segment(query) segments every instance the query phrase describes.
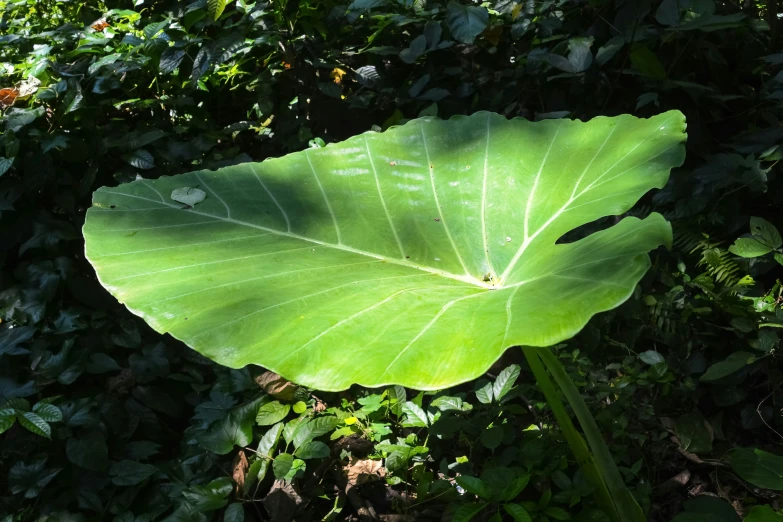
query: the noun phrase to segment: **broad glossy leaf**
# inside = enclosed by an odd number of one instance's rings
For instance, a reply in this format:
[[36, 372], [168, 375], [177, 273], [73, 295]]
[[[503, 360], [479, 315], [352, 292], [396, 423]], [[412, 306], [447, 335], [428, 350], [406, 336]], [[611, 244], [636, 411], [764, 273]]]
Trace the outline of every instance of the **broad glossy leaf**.
[[[614, 308], [628, 298], [650, 264], [648, 251], [671, 240], [670, 226], [658, 213], [641, 220], [631, 217], [573, 243], [558, 243], [567, 232], [603, 217], [625, 213], [645, 193], [666, 183], [670, 169], [684, 161], [685, 122], [681, 113], [673, 111], [646, 120], [628, 116], [580, 121], [548, 120], [534, 123], [484, 112], [448, 120], [418, 119], [383, 133], [365, 133], [344, 142], [255, 163], [136, 182], [97, 191], [84, 228], [87, 254], [105, 288], [158, 331], [167, 332], [219, 363], [235, 368], [257, 363], [299, 383], [325, 390], [341, 390], [356, 382], [371, 387], [394, 383], [421, 389], [437, 389], [472, 379], [486, 371], [507, 347], [516, 345], [549, 346], [575, 335], [595, 313]], [[190, 210], [169, 199], [173, 190], [185, 186], [205, 190], [207, 198]]]
[[743, 479], [758, 487], [780, 491], [783, 490], [783, 457], [755, 448], [739, 448], [731, 451], [730, 462], [731, 466], [736, 473]]

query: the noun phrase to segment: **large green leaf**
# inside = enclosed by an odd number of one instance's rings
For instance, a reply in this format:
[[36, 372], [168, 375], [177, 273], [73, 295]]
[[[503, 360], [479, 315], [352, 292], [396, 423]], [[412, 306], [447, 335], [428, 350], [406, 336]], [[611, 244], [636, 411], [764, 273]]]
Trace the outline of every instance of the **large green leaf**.
[[[666, 183], [670, 170], [684, 159], [685, 122], [682, 114], [674, 110], [646, 120], [628, 116], [581, 121], [549, 120], [534, 123], [484, 112], [448, 120], [418, 119], [383, 133], [365, 133], [344, 142], [265, 161], [98, 189], [85, 223], [86, 252], [104, 287], [159, 332], [168, 332], [211, 359], [234, 368], [257, 363], [299, 383], [325, 390], [340, 390], [356, 382], [370, 387], [393, 383], [421, 389], [441, 388], [480, 376], [510, 345], [550, 346], [576, 334], [594, 314], [610, 309], [627, 299], [650, 264], [648, 251], [671, 240], [670, 226], [658, 213], [641, 220], [629, 217], [574, 243], [557, 243], [564, 234], [600, 218], [625, 213], [643, 194]], [[172, 191], [188, 187], [206, 191], [207, 199], [190, 207], [171, 200]]]

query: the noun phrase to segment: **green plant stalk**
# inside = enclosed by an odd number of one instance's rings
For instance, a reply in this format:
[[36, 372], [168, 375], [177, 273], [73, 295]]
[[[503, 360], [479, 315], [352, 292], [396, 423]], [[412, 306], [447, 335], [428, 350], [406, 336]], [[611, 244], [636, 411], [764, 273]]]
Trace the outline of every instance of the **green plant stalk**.
[[558, 393], [556, 388], [546, 371], [539, 357], [538, 348], [532, 347], [522, 347], [523, 352], [541, 390], [561, 428], [566, 440], [583, 472], [589, 481], [594, 487], [597, 501], [600, 507], [609, 515], [613, 522], [625, 522], [619, 515], [605, 481], [600, 472], [593, 457], [590, 453], [586, 443], [573, 424]]
[[[594, 462], [597, 466], [598, 471], [605, 482], [605, 487], [611, 495], [612, 503], [621, 522], [646, 522], [646, 517], [643, 511], [627, 487], [615, 464], [612, 456], [591, 413], [578, 390], [555, 355], [547, 348], [533, 348], [532, 350], [540, 357], [566, 398], [575, 414], [593, 453]], [[574, 426], [569, 422], [570, 430]]]

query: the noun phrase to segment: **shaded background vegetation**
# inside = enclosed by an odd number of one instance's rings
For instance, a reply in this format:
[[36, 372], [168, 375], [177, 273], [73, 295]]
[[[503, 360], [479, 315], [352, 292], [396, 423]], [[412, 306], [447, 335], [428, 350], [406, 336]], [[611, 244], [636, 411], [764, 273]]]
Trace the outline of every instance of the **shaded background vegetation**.
[[[632, 213], [662, 212], [674, 224], [675, 248], [654, 253], [654, 266], [628, 304], [594, 319], [581, 335], [556, 349], [591, 406], [626, 479], [653, 521], [735, 521], [760, 505], [746, 520], [773, 521], [783, 487], [783, 457], [783, 428], [779, 329], [782, 325], [779, 240], [781, 189], [776, 166], [781, 157], [783, 74], [774, 2], [572, 0], [461, 2], [402, 0], [225, 2], [0, 0], [0, 432], [0, 513], [6, 521], [151, 521], [372, 519], [401, 520], [466, 520], [486, 502], [474, 520], [526, 520], [501, 505], [512, 501], [536, 520], [603, 520], [524, 364], [512, 350], [484, 380], [433, 395], [397, 388], [322, 394], [276, 380], [257, 367], [230, 372], [150, 330], [102, 290], [84, 258], [80, 229], [93, 189], [134, 179], [261, 160], [427, 115], [443, 117], [486, 110], [533, 119], [631, 114], [647, 116], [672, 108], [686, 113], [689, 156], [665, 189], [647, 197]], [[482, 476], [487, 491], [454, 481], [456, 476]]]

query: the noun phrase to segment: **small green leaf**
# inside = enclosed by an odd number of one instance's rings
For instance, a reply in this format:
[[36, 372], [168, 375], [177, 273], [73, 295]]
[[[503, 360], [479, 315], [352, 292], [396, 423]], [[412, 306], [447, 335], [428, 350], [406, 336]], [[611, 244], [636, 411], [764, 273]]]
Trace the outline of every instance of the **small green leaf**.
[[182, 187], [172, 190], [170, 197], [171, 199], [180, 203], [193, 207], [197, 204], [202, 202], [206, 197], [206, 193], [201, 189], [189, 187]]
[[659, 59], [647, 46], [635, 45], [632, 49], [630, 56], [631, 63], [635, 69], [639, 71], [644, 75], [657, 80], [662, 80], [666, 78], [666, 71], [663, 65]]
[[14, 410], [10, 408], [0, 409], [0, 434], [6, 431], [12, 427], [16, 419], [16, 415]]
[[561, 521], [570, 520], [570, 516], [568, 512], [563, 509], [559, 507], [549, 507], [544, 510], [544, 512], [546, 515], [553, 519]]
[[158, 472], [158, 468], [155, 466], [127, 460], [114, 463], [111, 467], [109, 473], [112, 478], [112, 483], [118, 486], [132, 486], [140, 483]]
[[273, 401], [263, 405], [260, 407], [256, 416], [256, 423], [261, 426], [276, 424], [284, 419], [288, 414], [290, 410], [290, 405], [281, 403], [278, 401]]
[[783, 522], [783, 514], [774, 511], [772, 507], [768, 505], [763, 505], [761, 506], [754, 506], [744, 520], [744, 522]]
[[498, 426], [494, 426], [481, 432], [481, 440], [485, 447], [491, 450], [493, 450], [500, 446], [503, 440], [504, 433], [502, 427]]
[[218, 20], [222, 14], [227, 4], [226, 0], [207, 0], [208, 11], [210, 18], [214, 21]]
[[301, 414], [307, 411], [307, 405], [304, 401], [300, 401], [296, 403], [295, 403], [292, 408], [295, 414]]
[[0, 176], [1, 176], [9, 170], [12, 165], [14, 161], [14, 158], [10, 158], [0, 157]]
[[442, 411], [463, 411], [463, 412], [472, 410], [472, 406], [470, 404], [466, 403], [459, 397], [442, 396], [432, 401], [431, 406], [437, 408]]
[[480, 512], [489, 504], [483, 503], [479, 503], [477, 504], [468, 504], [460, 506], [455, 512], [451, 522], [469, 522]]
[[276, 456], [273, 462], [273, 471], [276, 479], [283, 479], [287, 475], [291, 468], [293, 464], [294, 459], [293, 455], [287, 453], [283, 453]]
[[707, 422], [699, 412], [693, 412], [681, 416], [677, 418], [675, 428], [676, 435], [679, 438], [682, 449], [694, 453], [706, 453], [712, 451], [712, 432], [708, 429]]
[[764, 245], [776, 249], [780, 248], [783, 243], [783, 239], [776, 227], [769, 222], [759, 217], [750, 217], [750, 227], [753, 238]]
[[493, 388], [493, 395], [496, 401], [500, 401], [512, 388], [516, 380], [520, 373], [520, 366], [514, 364], [506, 368], [499, 374], [494, 383]]
[[51, 438], [51, 428], [45, 420], [36, 414], [31, 412], [25, 412], [17, 416], [19, 424], [31, 432], [47, 438]]
[[491, 404], [493, 401], [493, 383], [488, 383], [476, 390], [476, 396], [479, 401], [484, 404]]
[[427, 427], [429, 424], [428, 416], [424, 410], [413, 402], [408, 401], [403, 406], [403, 411], [406, 415], [403, 426], [408, 427]]
[[240, 503], [232, 503], [226, 508], [223, 519], [223, 522], [244, 522], [245, 514], [243, 505]]
[[656, 351], [649, 350], [639, 354], [639, 358], [644, 362], [649, 365], [653, 365], [665, 362], [663, 355]]
[[33, 406], [32, 411], [45, 421], [48, 422], [59, 422], [63, 419], [61, 410], [57, 407], [51, 404], [39, 402]]
[[249, 492], [251, 488], [255, 483], [263, 480], [268, 472], [270, 462], [272, 462], [272, 457], [277, 446], [284, 427], [282, 423], [278, 423], [271, 427], [262, 437], [256, 450], [259, 458], [253, 463], [248, 471], [245, 481], [244, 489], [245, 493]]
[[739, 238], [729, 248], [730, 252], [738, 256], [746, 258], [752, 258], [761, 256], [773, 251], [773, 249], [761, 243], [753, 238]]
[[528, 512], [521, 506], [517, 504], [504, 504], [504, 510], [513, 518], [515, 522], [533, 522]]
[[752, 363], [756, 360], [753, 354], [743, 351], [732, 353], [723, 361], [711, 365], [704, 374], [700, 377], [700, 381], [708, 382], [718, 380], [734, 373]]
[[155, 165], [154, 159], [150, 152], [143, 149], [139, 149], [123, 156], [123, 159], [132, 166], [143, 170], [152, 169]]
[[492, 491], [481, 479], [465, 475], [463, 475], [456, 478], [456, 482], [467, 492], [477, 496], [486, 500], [493, 500]]
[[783, 488], [783, 457], [757, 449], [749, 448], [740, 448], [732, 451], [730, 458], [730, 465], [739, 476], [744, 480], [754, 485], [762, 488], [781, 491]]
[[305, 460], [325, 458], [331, 454], [328, 446], [322, 442], [318, 441], [311, 441], [306, 443], [297, 449], [294, 454], [295, 456]]

